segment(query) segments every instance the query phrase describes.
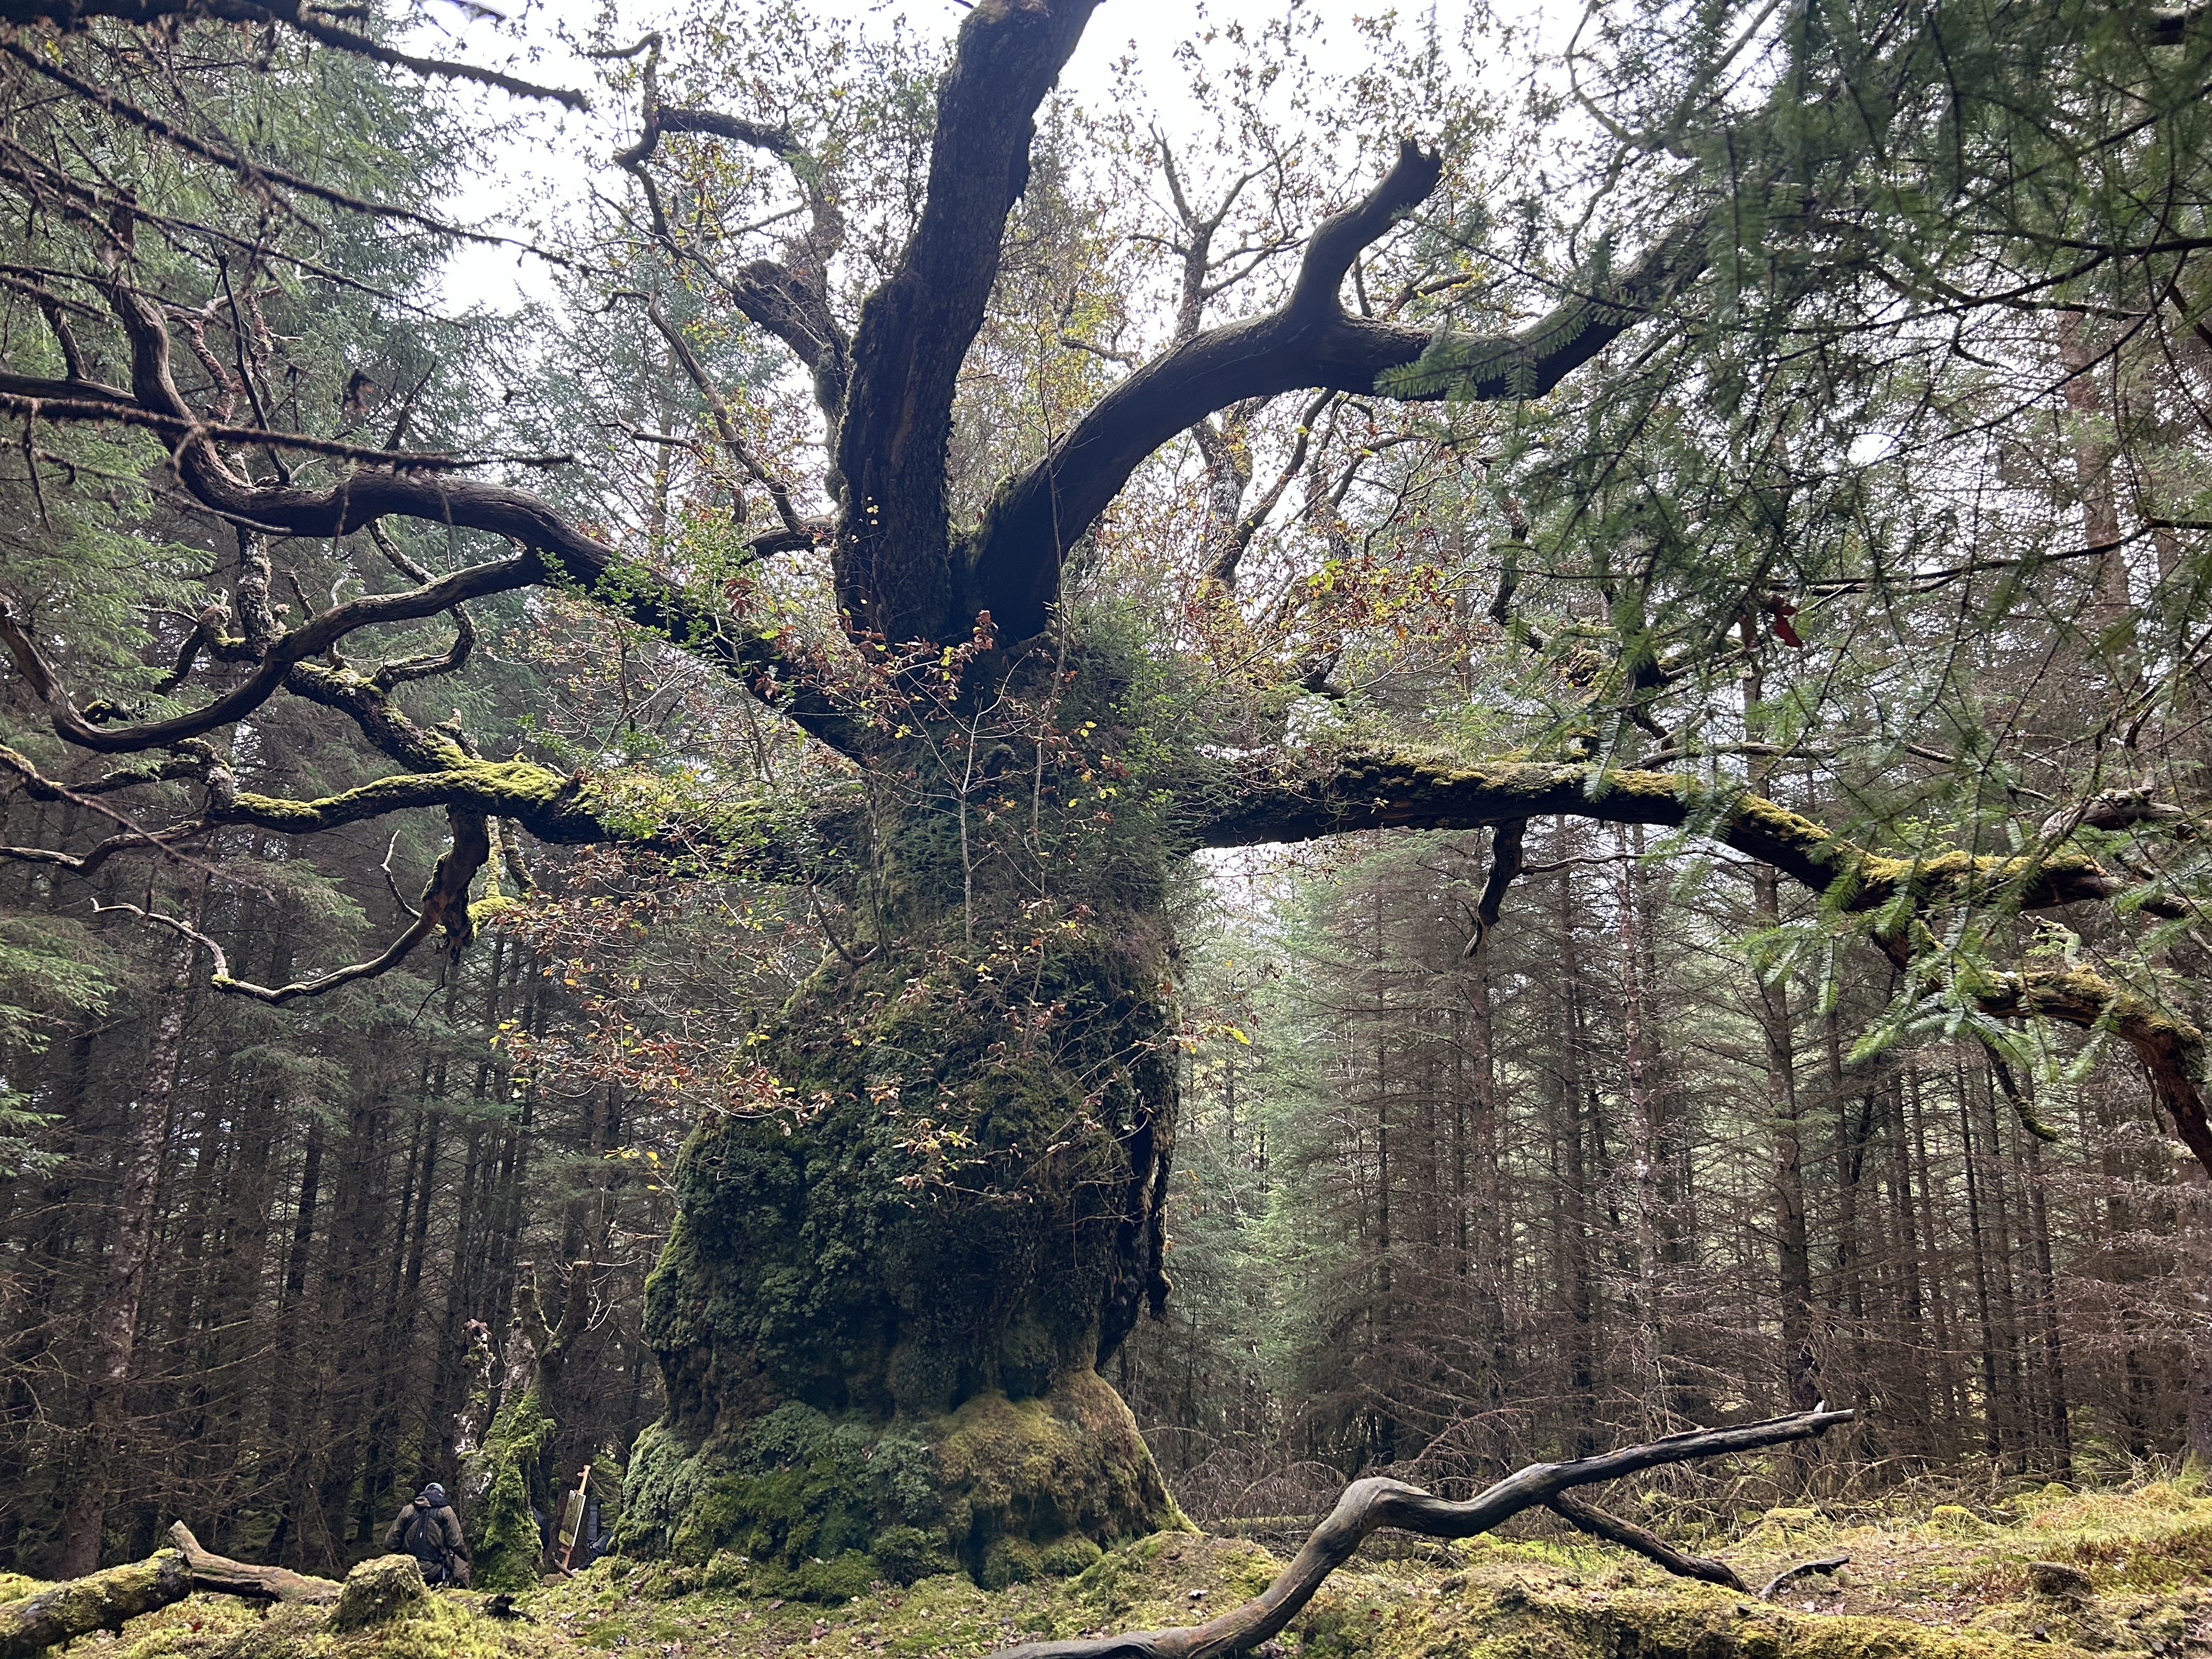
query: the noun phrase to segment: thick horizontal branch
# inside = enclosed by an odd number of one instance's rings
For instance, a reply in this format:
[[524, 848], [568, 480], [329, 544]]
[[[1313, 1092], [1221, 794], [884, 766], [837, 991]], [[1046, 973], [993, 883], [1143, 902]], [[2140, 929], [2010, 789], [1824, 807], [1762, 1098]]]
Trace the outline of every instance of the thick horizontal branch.
[[464, 759], [438, 771], [389, 775], [331, 797], [295, 799], [243, 792], [209, 811], [211, 823], [249, 826], [286, 834], [313, 834], [408, 811], [432, 808], [467, 811], [519, 823], [540, 841], [562, 845], [611, 845], [641, 852], [716, 857], [736, 876], [764, 882], [819, 879], [834, 859], [812, 836], [817, 816], [826, 823], [839, 817], [833, 805], [817, 811], [767, 799], [726, 806], [709, 816], [655, 815], [647, 799], [626, 800], [610, 793], [602, 781], [570, 777], [529, 762]]
[[1489, 337], [1455, 335], [1345, 313], [1337, 290], [1356, 254], [1432, 191], [1441, 171], [1438, 159], [1407, 141], [1394, 168], [1362, 202], [1326, 221], [1314, 234], [1291, 299], [1278, 310], [1198, 334], [1137, 371], [1107, 392], [1033, 467], [1003, 488], [963, 549], [968, 613], [990, 609], [1002, 639], [1023, 639], [1042, 629], [1066, 551], [1102, 514], [1147, 456], [1208, 415], [1244, 399], [1309, 390], [1416, 399], [1494, 400], [1540, 397], [1645, 317], [1705, 263], [1705, 226], [1692, 220], [1663, 236], [1633, 268], [1595, 293], [1571, 295], [1540, 320], [1514, 334]]
[[467, 812], [517, 823], [542, 842], [568, 845], [620, 845], [634, 850], [679, 855], [714, 854], [745, 878], [765, 882], [819, 880], [835, 860], [828, 848], [844, 834], [844, 804], [833, 799], [802, 805], [766, 799], [725, 805], [710, 813], [659, 811], [643, 793], [626, 794], [611, 779], [572, 776], [526, 760], [484, 760], [442, 732], [425, 732], [404, 717], [374, 681], [318, 665], [301, 665], [289, 677], [288, 690], [351, 717], [377, 749], [422, 770], [387, 775], [330, 796], [295, 799], [234, 789], [224, 768], [200, 744], [143, 767], [110, 775], [91, 786], [69, 786], [48, 777], [16, 750], [0, 745], [0, 763], [33, 799], [82, 802], [88, 787], [108, 791], [180, 779], [213, 778], [204, 811], [192, 821], [152, 832], [117, 814], [125, 831], [84, 855], [19, 848], [14, 854], [91, 874], [113, 851], [194, 839], [217, 827], [249, 826], [285, 835], [313, 835], [405, 811], [431, 809]]
[[[1912, 924], [1929, 910], [1977, 905], [2024, 912], [2082, 902], [2110, 903], [2136, 890], [2086, 853], [2065, 848], [1996, 857], [1957, 851], [1907, 860], [1864, 850], [1802, 815], [1747, 792], [1717, 793], [1686, 775], [1522, 763], [1480, 767], [1431, 755], [1349, 753], [1287, 766], [1264, 759], [1232, 763], [1181, 790], [1185, 843], [1196, 848], [1294, 842], [1359, 830], [1476, 828], [1554, 814], [1600, 822], [1689, 829], [1780, 870], [1844, 914], [1871, 915], [1900, 905], [1898, 919], [1877, 917], [1876, 941], [1908, 972], [1915, 970]], [[2212, 1172], [2212, 1123], [2203, 1095], [2204, 1036], [2192, 1025], [2100, 975], [2074, 969], [1982, 976], [1972, 993], [1983, 1009], [1999, 1018], [2040, 1016], [2090, 1030], [2111, 1028], [2134, 1048], [2179, 1136]], [[2194, 914], [2186, 902], [2155, 894], [2140, 904], [2148, 914], [2178, 917]]]
[[1851, 1411], [1817, 1410], [1734, 1427], [1695, 1431], [1577, 1461], [1531, 1465], [1464, 1503], [1446, 1500], [1398, 1481], [1372, 1478], [1352, 1483], [1297, 1556], [1259, 1596], [1198, 1626], [1096, 1638], [1025, 1644], [1004, 1650], [1003, 1659], [1215, 1659], [1249, 1650], [1281, 1632], [1332, 1572], [1349, 1560], [1369, 1534], [1388, 1526], [1432, 1537], [1459, 1539], [1486, 1532], [1523, 1510], [1546, 1505], [1569, 1490], [1665, 1465], [1753, 1450], [1817, 1436], [1855, 1416]]
[[1902, 895], [1923, 904], [1994, 902], [2031, 910], [2079, 902], [2111, 902], [2132, 888], [2084, 853], [2062, 850], [2041, 855], [1982, 856], [1957, 852], [1909, 860], [1867, 853], [1802, 815], [1744, 791], [1716, 792], [1689, 775], [1609, 769], [1587, 764], [1517, 763], [1472, 766], [1433, 755], [1350, 753], [1303, 767], [1284, 767], [1269, 761], [1239, 763], [1188, 791], [1185, 835], [1194, 847], [1224, 847], [1300, 841], [1371, 828], [1480, 828], [1553, 813], [1607, 823], [1691, 828], [1775, 867], [1850, 912], [1875, 911]]
[[2074, 969], [2032, 970], [1994, 976], [1977, 987], [1977, 999], [1984, 1010], [2001, 1018], [2040, 1017], [2090, 1030], [2108, 1027], [2136, 1052], [2155, 1098], [2172, 1119], [2176, 1133], [2208, 1172], [2212, 1174], [2212, 1121], [2203, 1091], [2207, 1047], [2202, 1032], [2189, 1021], [2091, 970]]

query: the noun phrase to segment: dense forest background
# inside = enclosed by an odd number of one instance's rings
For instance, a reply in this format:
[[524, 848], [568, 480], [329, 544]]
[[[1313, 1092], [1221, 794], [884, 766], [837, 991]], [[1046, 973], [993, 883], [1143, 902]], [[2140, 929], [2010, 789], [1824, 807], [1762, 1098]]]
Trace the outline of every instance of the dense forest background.
[[[1198, 1519], [1310, 1514], [1351, 1474], [1386, 1468], [1449, 1492], [1518, 1464], [1744, 1411], [1856, 1406], [1849, 1455], [1774, 1478], [1852, 1498], [1908, 1483], [2111, 1479], [2144, 1458], [2212, 1454], [2212, 1198], [2111, 1036], [1992, 1023], [1960, 997], [1902, 1000], [1893, 963], [1745, 861], [1662, 831], [1538, 819], [1496, 926], [1481, 919], [1491, 834], [1375, 832], [1313, 848], [1206, 855], [1180, 877], [1176, 1059], [1182, 1078], [1165, 1319], [1143, 1322], [1111, 1370], [1182, 1504]], [[18, 860], [0, 881], [0, 1565], [48, 1568], [88, 1457], [112, 1462], [109, 1556], [140, 1556], [178, 1516], [217, 1551], [330, 1571], [369, 1552], [400, 1499], [456, 1462], [498, 1381], [482, 1358], [526, 1287], [581, 1326], [555, 1382], [562, 1468], [624, 1450], [661, 1407], [640, 1305], [672, 1212], [662, 1178], [699, 1111], [727, 1110], [748, 1036], [843, 942], [835, 904], [696, 859], [530, 846], [513, 830], [491, 865], [482, 939], [325, 997], [275, 1006], [212, 990], [191, 953], [131, 914], [155, 878], [126, 858], [80, 878]], [[2212, 354], [2201, 325], [2140, 338], [2097, 310], [2020, 323], [2003, 372], [1944, 393], [1959, 419], [1998, 410], [1970, 481], [1875, 449], [1852, 477], [1856, 538], [1969, 551], [1934, 577], [1812, 579], [1723, 637], [1704, 679], [1707, 748], [1811, 817], [1971, 836], [2108, 784], [2183, 802], [2203, 798], [2203, 588], [2172, 505], [2199, 485]], [[1162, 627], [1231, 678], [1250, 642], [1211, 609], [1203, 580], [1222, 479], [1276, 485], [1329, 574], [1304, 623], [1331, 645], [1307, 718], [1559, 735], [1607, 667], [1576, 645], [1628, 633], [1620, 573], [1578, 542], [1541, 565], [1545, 503], [1490, 489], [1483, 468], [1542, 447], [1454, 408], [1418, 422], [1347, 403], [1248, 410], [1178, 445], [1095, 539], [1126, 632]], [[615, 459], [540, 483], [558, 505], [644, 550], [713, 548], [757, 488], [707, 454], [733, 409], [772, 456], [775, 369], [754, 333], [702, 325], [680, 283], [659, 294], [685, 336], [575, 292], [523, 318], [422, 318], [444, 242], [374, 236], [332, 215], [308, 270], [246, 239], [176, 263], [204, 298], [198, 345], [210, 378], [338, 433], [531, 453], [599, 442]], [[473, 669], [404, 692], [482, 752], [791, 785], [819, 762], [702, 665], [641, 629], [550, 591], [483, 600], [419, 639]], [[209, 576], [237, 577], [246, 544], [164, 489], [155, 438], [84, 428], [0, 451], [0, 584], [60, 605], [82, 671], [158, 690]], [[121, 31], [84, 45], [125, 84], [424, 201], [478, 156], [438, 98], [364, 61], [215, 29], [174, 42], [156, 74]], [[434, 824], [371, 823], [304, 840], [232, 829], [161, 881], [228, 945], [237, 976], [277, 987], [374, 954], [404, 922], [439, 845]], [[1125, 183], [1059, 161], [1083, 120], [1054, 112], [984, 356], [1004, 369], [1040, 338], [1107, 325], [1110, 234], [1136, 222]], [[241, 770], [327, 794], [374, 774], [327, 711], [286, 702], [240, 729]], [[103, 1445], [88, 1425], [125, 1183], [157, 1192], [125, 1405]], [[459, 558], [462, 541], [416, 526], [292, 546], [290, 603]], [[97, 791], [47, 802], [15, 792], [0, 842], [83, 851], [115, 830]], [[57, 154], [75, 116], [11, 59], [7, 146]], [[2068, 962], [2125, 954], [2095, 928], [2010, 916], [1973, 925]], [[40, 289], [8, 279], [0, 341], [18, 359], [58, 349]], [[2150, 948], [2176, 1006], [2194, 1008], [2204, 943], [2178, 925]], [[1860, 431], [1904, 428], [1934, 394], [1903, 374], [1856, 410]], [[2197, 843], [2111, 834], [2147, 881], [2184, 878]], [[1294, 596], [1312, 579], [1263, 534], [1248, 556]], [[1725, 487], [1680, 438], [1683, 514]], [[194, 210], [241, 231], [275, 210], [245, 191]], [[870, 71], [894, 114], [919, 73], [902, 59]], [[1054, 360], [1071, 399], [1110, 352]], [[40, 265], [36, 238], [9, 221], [9, 272]], [[1687, 532], [1621, 511], [1620, 544]], [[1948, 940], [1967, 989], [1984, 938]]]

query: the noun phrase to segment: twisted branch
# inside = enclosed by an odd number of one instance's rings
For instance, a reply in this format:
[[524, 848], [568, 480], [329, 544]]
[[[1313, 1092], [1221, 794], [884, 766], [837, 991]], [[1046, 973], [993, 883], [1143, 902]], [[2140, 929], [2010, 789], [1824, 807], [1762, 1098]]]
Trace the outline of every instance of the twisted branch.
[[1467, 1502], [1451, 1502], [1399, 1481], [1370, 1478], [1352, 1483], [1291, 1562], [1259, 1596], [1198, 1626], [1094, 1638], [1025, 1644], [1004, 1650], [1004, 1659], [1215, 1659], [1248, 1650], [1279, 1633], [1306, 1604], [1328, 1576], [1351, 1559], [1368, 1535], [1392, 1526], [1431, 1537], [1460, 1539], [1486, 1532], [1524, 1510], [1547, 1505], [1570, 1490], [1664, 1465], [1758, 1449], [1817, 1436], [1855, 1417], [1855, 1412], [1816, 1410], [1728, 1428], [1692, 1431], [1584, 1459], [1528, 1466]]

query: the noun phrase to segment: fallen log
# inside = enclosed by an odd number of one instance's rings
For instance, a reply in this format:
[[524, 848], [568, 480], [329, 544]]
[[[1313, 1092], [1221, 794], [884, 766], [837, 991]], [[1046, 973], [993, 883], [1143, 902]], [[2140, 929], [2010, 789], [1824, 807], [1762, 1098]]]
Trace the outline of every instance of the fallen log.
[[0, 1659], [27, 1659], [54, 1645], [100, 1630], [119, 1631], [127, 1620], [170, 1606], [197, 1590], [273, 1601], [325, 1605], [337, 1601], [342, 1586], [332, 1581], [238, 1561], [208, 1552], [181, 1521], [169, 1529], [170, 1546], [146, 1559], [56, 1584], [14, 1602], [0, 1604]]
[[318, 1605], [336, 1603], [343, 1588], [338, 1583], [279, 1568], [262, 1566], [234, 1560], [205, 1550], [183, 1521], [173, 1523], [168, 1533], [171, 1547], [183, 1554], [191, 1570], [194, 1589], [283, 1602], [301, 1602]]
[[1465, 1538], [1486, 1532], [1523, 1510], [1545, 1505], [1566, 1491], [1668, 1464], [1751, 1450], [1814, 1437], [1854, 1418], [1854, 1412], [1816, 1410], [1727, 1428], [1693, 1431], [1584, 1459], [1528, 1466], [1464, 1503], [1449, 1501], [1397, 1480], [1373, 1478], [1352, 1482], [1291, 1562], [1259, 1596], [1198, 1626], [1096, 1638], [1024, 1644], [1001, 1650], [994, 1659], [1218, 1659], [1249, 1650], [1279, 1633], [1373, 1531], [1390, 1526], [1432, 1537]]
[[192, 1572], [182, 1552], [166, 1548], [147, 1559], [61, 1583], [20, 1600], [0, 1606], [0, 1659], [27, 1659], [54, 1645], [100, 1630], [119, 1631], [126, 1620], [176, 1603], [192, 1592]]

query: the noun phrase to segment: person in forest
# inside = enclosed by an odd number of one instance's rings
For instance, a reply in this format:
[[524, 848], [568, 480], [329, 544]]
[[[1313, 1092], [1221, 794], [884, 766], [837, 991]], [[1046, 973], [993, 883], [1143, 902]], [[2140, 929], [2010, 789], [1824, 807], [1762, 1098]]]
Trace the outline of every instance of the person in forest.
[[417, 1561], [427, 1585], [466, 1588], [470, 1581], [470, 1560], [463, 1528], [441, 1484], [432, 1480], [401, 1510], [387, 1530], [385, 1540], [387, 1550], [412, 1555]]

